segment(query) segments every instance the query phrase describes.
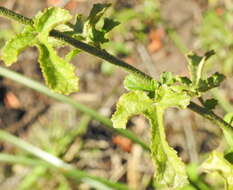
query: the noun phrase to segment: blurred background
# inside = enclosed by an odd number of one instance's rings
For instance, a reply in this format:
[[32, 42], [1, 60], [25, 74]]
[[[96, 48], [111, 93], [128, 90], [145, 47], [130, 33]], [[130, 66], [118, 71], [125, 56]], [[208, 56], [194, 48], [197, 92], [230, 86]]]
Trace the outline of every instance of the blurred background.
[[[215, 97], [220, 102], [215, 112], [222, 117], [226, 114], [233, 111], [232, 103], [233, 99], [232, 88], [233, 56], [232, 52], [233, 46], [233, 2], [229, 0], [116, 0], [109, 1], [88, 0], [1, 0], [0, 5], [31, 18], [39, 11], [50, 6], [58, 6], [67, 9], [74, 15], [78, 13], [87, 16], [93, 4], [105, 2], [113, 4], [106, 14], [122, 23], [109, 34], [110, 42], [103, 45], [106, 50], [157, 79], [160, 74], [165, 71], [170, 71], [176, 74], [188, 76], [186, 59], [185, 54], [191, 50], [201, 54], [207, 50], [214, 49], [217, 53], [208, 63], [205, 73], [212, 73], [216, 71], [224, 73], [227, 77], [219, 89], [209, 92], [205, 97]], [[139, 190], [150, 190], [155, 189], [152, 184], [153, 174], [153, 165], [150, 158], [150, 154], [139, 145], [107, 127], [71, 106], [53, 99], [9, 79], [0, 76], [0, 128], [10, 132], [45, 151], [54, 155], [81, 170], [108, 180], [121, 182], [132, 188]], [[194, 175], [203, 188], [187, 186], [186, 190], [193, 189], [223, 189], [223, 181], [214, 175], [207, 175], [197, 170], [196, 164], [200, 163], [205, 159], [209, 152], [215, 149], [223, 150], [226, 145], [219, 128], [189, 110], [168, 109], [165, 116], [167, 140], [190, 169], [190, 175]], [[122, 93], [126, 92], [122, 83], [126, 73], [102, 60], [83, 52], [74, 58], [72, 62], [77, 69], [77, 74], [80, 78], [80, 92], [70, 95], [72, 99], [96, 110], [104, 116], [110, 117], [115, 109], [115, 104]], [[47, 169], [39, 165], [33, 166], [0, 162], [0, 190], [30, 189], [39, 190], [62, 190], [89, 190], [97, 188], [83, 181], [77, 183], [52, 169]], [[27, 48], [20, 56], [17, 63], [9, 68], [31, 79], [44, 83], [39, 66], [37, 62], [38, 54], [36, 48]], [[138, 116], [131, 119], [127, 128], [149, 145], [150, 139], [150, 129], [144, 117]], [[5, 43], [12, 35], [21, 31], [23, 27], [21, 24], [0, 17], [0, 47], [2, 48]], [[32, 156], [10, 144], [5, 142], [0, 142], [0, 152], [32, 158]], [[68, 52], [65, 47], [58, 50], [61, 56]], [[1, 61], [0, 66], [5, 67]]]

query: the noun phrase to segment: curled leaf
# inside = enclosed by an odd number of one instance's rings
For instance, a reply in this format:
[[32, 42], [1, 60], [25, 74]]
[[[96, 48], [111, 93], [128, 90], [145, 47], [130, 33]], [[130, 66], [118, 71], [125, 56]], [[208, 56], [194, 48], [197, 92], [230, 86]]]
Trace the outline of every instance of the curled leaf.
[[208, 159], [202, 164], [201, 168], [205, 171], [209, 173], [212, 172], [216, 172], [224, 179], [225, 185], [225, 190], [232, 190], [233, 188], [233, 165], [224, 158], [223, 154], [219, 152], [213, 151], [210, 155]]
[[124, 81], [124, 87], [129, 90], [138, 90], [149, 91], [153, 92], [158, 88], [159, 84], [156, 80], [153, 80], [149, 81], [145, 79], [141, 78], [138, 77], [138, 76], [131, 74], [127, 76], [126, 77]]
[[34, 22], [34, 26], [35, 30], [39, 33], [39, 38], [41, 38], [41, 40], [47, 40], [48, 35], [51, 30], [60, 24], [65, 23], [71, 19], [72, 18], [71, 14], [67, 10], [56, 7], [52, 7], [47, 9], [42, 12], [39, 12], [33, 20]]
[[2, 51], [2, 55], [1, 58], [7, 66], [9, 66], [18, 60], [18, 56], [23, 50], [29, 46], [33, 46], [35, 44], [36, 40], [36, 34], [30, 30], [32, 29], [28, 27], [23, 31], [23, 32], [14, 36], [13, 38], [6, 42], [6, 43]]
[[151, 99], [147, 96], [146, 92], [140, 91], [133, 91], [123, 95], [119, 100], [117, 104], [117, 109], [113, 116], [112, 115], [112, 120], [114, 127], [125, 128], [126, 124], [130, 117], [135, 115], [142, 114], [149, 120], [152, 131], [151, 148], [152, 156], [155, 166], [155, 178], [156, 186], [161, 187], [179, 188], [185, 186], [188, 182], [184, 164], [173, 149], [167, 144], [163, 123], [163, 117], [164, 107], [161, 107], [158, 103], [153, 103], [153, 99]]
[[216, 53], [212, 50], [205, 53], [204, 56], [199, 56], [193, 53], [192, 52], [187, 55], [188, 59], [188, 65], [189, 71], [191, 75], [191, 79], [194, 85], [196, 86], [199, 82], [199, 81], [202, 77], [202, 73], [203, 71], [204, 65], [209, 58]]
[[197, 90], [201, 92], [205, 92], [211, 89], [219, 86], [221, 82], [225, 79], [225, 76], [222, 74], [217, 72], [215, 73], [206, 79], [204, 80], [205, 79], [200, 79], [197, 87]]
[[46, 44], [39, 44], [38, 47], [40, 51], [39, 61], [42, 71], [44, 77], [47, 83], [47, 85], [55, 91], [60, 93], [67, 94], [71, 93], [75, 91], [78, 91], [78, 79], [76, 75], [75, 74], [75, 70], [74, 66], [70, 64], [56, 54], [56, 51], [50, 45]]
[[216, 99], [212, 98], [210, 99], [208, 99], [203, 102], [206, 109], [211, 110], [215, 108], [217, 106], [218, 102]]
[[134, 115], [140, 114], [146, 112], [149, 107], [153, 104], [153, 101], [147, 96], [145, 92], [139, 91], [134, 91], [130, 92], [121, 96], [117, 104], [116, 112], [113, 114], [111, 119], [115, 128], [125, 128], [128, 120], [131, 117]]

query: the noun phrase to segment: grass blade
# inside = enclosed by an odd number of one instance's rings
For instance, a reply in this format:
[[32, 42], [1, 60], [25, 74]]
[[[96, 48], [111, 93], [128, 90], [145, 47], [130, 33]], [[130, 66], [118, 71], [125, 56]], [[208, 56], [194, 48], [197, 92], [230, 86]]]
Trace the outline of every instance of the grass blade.
[[0, 66], [0, 75], [15, 81], [26, 86], [35, 90], [61, 102], [68, 104], [72, 106], [80, 111], [85, 113], [103, 124], [109, 129], [114, 132], [126, 137], [136, 143], [142, 146], [142, 148], [148, 151], [150, 150], [149, 146], [141, 140], [131, 132], [127, 130], [123, 129], [117, 129], [113, 128], [112, 123], [110, 119], [100, 114], [96, 111], [92, 109], [91, 109], [84, 105], [79, 103], [71, 98], [60, 94], [55, 93], [45, 86], [39, 83], [20, 74], [3, 67]]
[[[61, 172], [66, 176], [75, 180], [76, 181], [80, 182], [80, 181], [88, 184], [98, 189], [102, 190], [106, 189], [107, 190], [129, 190], [129, 189], [126, 185], [108, 180], [107, 179], [91, 175], [86, 172], [76, 169], [71, 165], [66, 163], [60, 159], [34, 146], [19, 138], [14, 136], [9, 133], [4, 131], [5, 130], [0, 130], [0, 140], [2, 140], [10, 143], [23, 150], [28, 152], [44, 161], [49, 164], [49, 165], [55, 169], [59, 170]], [[24, 160], [25, 161], [20, 163], [28, 163], [32, 164], [36, 161], [31, 160], [28, 158], [24, 158]], [[15, 163], [18, 159], [14, 157], [11, 157], [8, 161], [10, 160]], [[4, 160], [4, 155], [2, 155], [0, 162]], [[10, 158], [9, 154], [7, 158]], [[6, 159], [6, 155], [5, 153], [5, 157]], [[26, 159], [27, 162], [25, 162]]]

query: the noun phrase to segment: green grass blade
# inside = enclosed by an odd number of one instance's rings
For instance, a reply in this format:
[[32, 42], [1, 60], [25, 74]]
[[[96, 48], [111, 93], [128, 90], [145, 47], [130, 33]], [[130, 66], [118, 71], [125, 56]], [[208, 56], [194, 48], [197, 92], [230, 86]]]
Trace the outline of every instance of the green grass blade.
[[[88, 184], [98, 189], [105, 190], [103, 189], [110, 190], [129, 190], [129, 189], [126, 185], [108, 180], [104, 178], [99, 177], [88, 174], [87, 172], [76, 169], [71, 165], [66, 163], [60, 159], [34, 146], [19, 138], [14, 136], [9, 133], [4, 131], [5, 130], [0, 130], [0, 140], [2, 140], [10, 143], [23, 150], [28, 152], [44, 161], [50, 165], [55, 169], [57, 169], [61, 172], [66, 176], [80, 182], [80, 181]], [[35, 161], [33, 161], [28, 158], [24, 160], [26, 160], [29, 162], [24, 162], [25, 164], [28, 163], [32, 164]], [[14, 162], [17, 162], [17, 158], [10, 157], [12, 158], [8, 160], [14, 160]], [[2, 162], [3, 160], [4, 156], [3, 158], [2, 156]]]
[[126, 137], [136, 143], [142, 146], [145, 150], [149, 151], [150, 149], [148, 145], [142, 141], [130, 131], [122, 129], [117, 129], [113, 128], [112, 123], [110, 119], [100, 114], [96, 111], [92, 109], [91, 109], [84, 105], [79, 103], [71, 98], [60, 94], [58, 94], [52, 91], [48, 88], [38, 82], [35, 81], [15, 72], [0, 66], [0, 75], [15, 81], [18, 83], [22, 84], [37, 91], [46, 95], [61, 102], [68, 104], [72, 106], [80, 111], [85, 113], [106, 126], [111, 130], [121, 135]]

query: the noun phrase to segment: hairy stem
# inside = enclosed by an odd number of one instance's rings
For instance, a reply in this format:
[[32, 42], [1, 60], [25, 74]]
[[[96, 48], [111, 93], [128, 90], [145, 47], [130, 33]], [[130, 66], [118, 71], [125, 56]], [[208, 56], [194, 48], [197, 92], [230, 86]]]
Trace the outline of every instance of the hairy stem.
[[[143, 79], [149, 80], [149, 82], [153, 78], [143, 72], [132, 66], [114, 56], [110, 54], [104, 50], [97, 48], [88, 44], [75, 39], [63, 33], [56, 30], [52, 30], [50, 33], [50, 36], [54, 37], [67, 43], [75, 47], [91, 54], [95, 56], [105, 60], [112, 64], [120, 67], [132, 74], [134, 74]], [[0, 15], [7, 17], [26, 25], [33, 25], [33, 20], [29, 18], [23, 16], [3, 7], [0, 7]]]
[[191, 102], [188, 106], [188, 108], [197, 113], [203, 117], [209, 120], [223, 129], [228, 131], [232, 131], [233, 129], [233, 128], [230, 124], [226, 122], [214, 113], [211, 111], [207, 109], [200, 106], [193, 102]]
[[[136, 75], [144, 79], [149, 81], [152, 80], [152, 77], [139, 70], [114, 56], [110, 54], [104, 50], [97, 48], [66, 35], [63, 33], [56, 30], [51, 30], [50, 35], [71, 45], [75, 47], [91, 54], [95, 56], [103, 59], [114, 65], [116, 65], [122, 68], [128, 72]], [[213, 113], [213, 112], [199, 106], [193, 102], [192, 101], [188, 107], [188, 108], [206, 118], [219, 126], [224, 129], [228, 130], [233, 131], [233, 127], [222, 119]], [[0, 15], [10, 18], [23, 24], [29, 25], [33, 25], [33, 20], [16, 13], [3, 7], [0, 7]]]

